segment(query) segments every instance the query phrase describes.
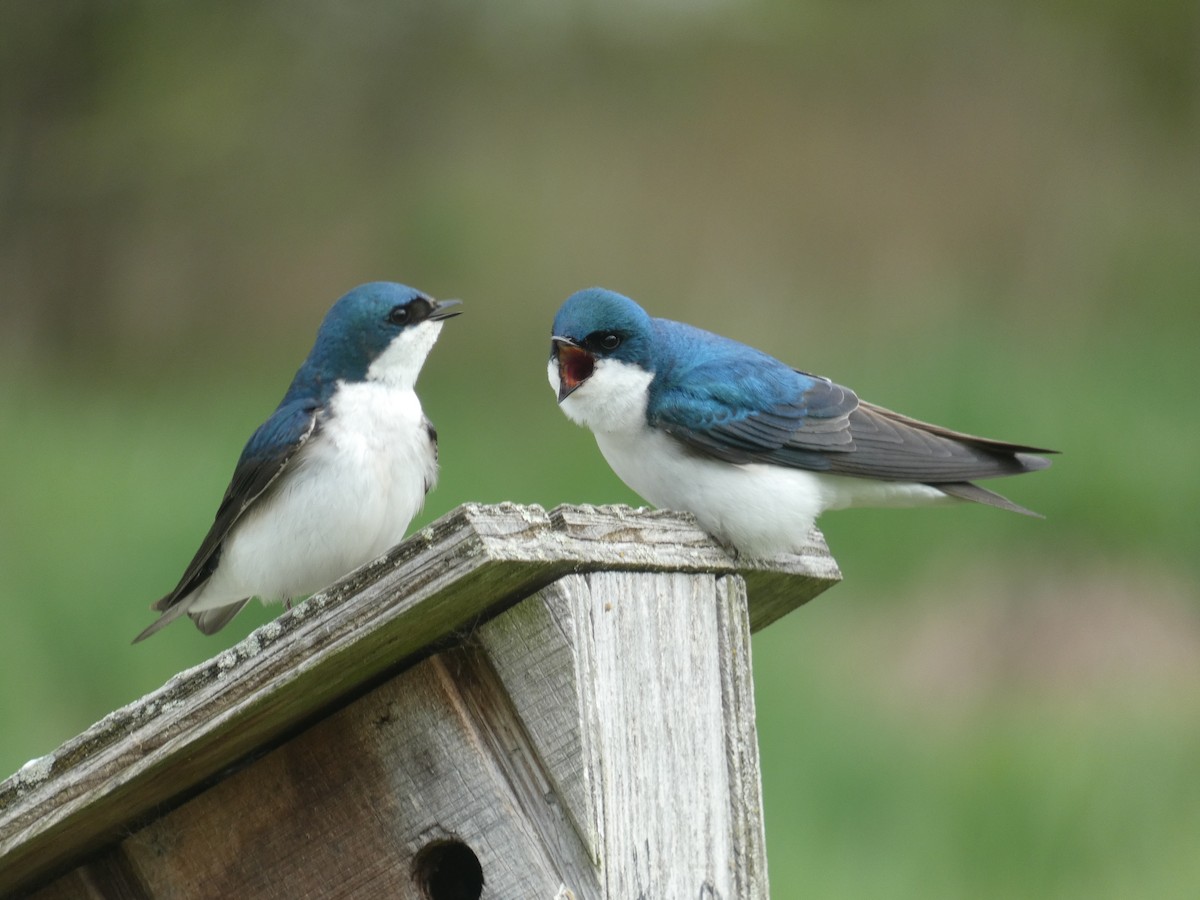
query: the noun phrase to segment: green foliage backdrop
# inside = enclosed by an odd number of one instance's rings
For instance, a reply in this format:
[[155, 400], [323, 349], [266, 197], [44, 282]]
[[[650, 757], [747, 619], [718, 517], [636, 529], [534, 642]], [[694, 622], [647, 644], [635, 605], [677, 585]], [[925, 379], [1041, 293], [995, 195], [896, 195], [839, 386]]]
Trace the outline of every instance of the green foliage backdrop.
[[980, 508], [839, 513], [822, 522], [847, 581], [755, 640], [771, 880], [776, 897], [1194, 897], [1200, 885], [1200, 583], [1195, 518], [1200, 499], [1195, 361], [1200, 321], [1200, 12], [1193, 2], [794, 4], [765, 1], [335, 4], [260, 1], [240, 4], [4, 4], [0, 17], [0, 382], [0, 771], [9, 772], [277, 614], [257, 607], [212, 640], [181, 626], [129, 647], [203, 535], [243, 441], [279, 398], [329, 302], [358, 282], [386, 277], [466, 301], [425, 369], [420, 392], [442, 436], [443, 477], [422, 522], [466, 501], [637, 502], [606, 468], [590, 437], [558, 414], [543, 375], [550, 316], [568, 292], [597, 282], [631, 294], [651, 310], [741, 338], [895, 409], [970, 431], [1062, 448], [1054, 469], [1006, 485], [1015, 499], [1047, 514], [1043, 523]]

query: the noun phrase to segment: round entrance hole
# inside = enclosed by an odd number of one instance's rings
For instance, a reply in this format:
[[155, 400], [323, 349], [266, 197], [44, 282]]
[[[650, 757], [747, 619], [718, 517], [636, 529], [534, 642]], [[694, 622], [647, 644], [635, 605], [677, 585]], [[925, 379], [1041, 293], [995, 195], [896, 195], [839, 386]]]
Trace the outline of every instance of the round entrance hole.
[[426, 900], [479, 900], [484, 884], [482, 868], [477, 856], [466, 843], [453, 839], [434, 841], [422, 848], [416, 855], [413, 862], [413, 875]]

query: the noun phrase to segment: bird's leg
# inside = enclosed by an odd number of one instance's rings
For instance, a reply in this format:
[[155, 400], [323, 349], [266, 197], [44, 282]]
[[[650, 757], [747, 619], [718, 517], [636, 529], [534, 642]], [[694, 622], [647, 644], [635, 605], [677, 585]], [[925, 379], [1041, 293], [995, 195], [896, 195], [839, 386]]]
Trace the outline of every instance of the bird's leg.
[[290, 611], [292, 608], [292, 597], [285, 597], [283, 603], [285, 611]]

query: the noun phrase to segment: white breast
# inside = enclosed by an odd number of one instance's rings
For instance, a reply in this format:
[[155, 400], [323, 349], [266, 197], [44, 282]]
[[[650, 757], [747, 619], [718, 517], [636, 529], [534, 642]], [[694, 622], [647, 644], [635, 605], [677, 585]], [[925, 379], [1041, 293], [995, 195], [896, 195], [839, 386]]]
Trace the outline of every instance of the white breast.
[[330, 405], [326, 421], [290, 464], [274, 491], [249, 510], [226, 541], [217, 571], [194, 600], [191, 610], [210, 609], [251, 596], [273, 599], [302, 597], [317, 591], [398, 543], [437, 478], [436, 451], [415, 391], [376, 381], [340, 385]]
[[[663, 432], [646, 426], [645, 413], [652, 373], [611, 361], [597, 365], [592, 376], [560, 404], [572, 420], [590, 428], [606, 461], [625, 484], [654, 506], [691, 512], [706, 531], [749, 557], [770, 557], [803, 547], [816, 518], [827, 510], [858, 506], [899, 506], [949, 501], [946, 495], [926, 485], [836, 476], [765, 464], [733, 464], [701, 455]], [[558, 390], [558, 373], [552, 361], [549, 370], [550, 384]]]

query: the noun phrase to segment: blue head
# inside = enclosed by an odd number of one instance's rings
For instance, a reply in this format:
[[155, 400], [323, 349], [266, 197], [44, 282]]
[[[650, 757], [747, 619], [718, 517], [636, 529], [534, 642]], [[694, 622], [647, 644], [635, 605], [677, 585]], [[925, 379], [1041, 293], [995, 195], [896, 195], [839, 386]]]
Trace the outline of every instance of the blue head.
[[594, 374], [598, 365], [611, 361], [617, 365], [633, 366], [648, 373], [654, 372], [654, 320], [634, 301], [624, 296], [602, 288], [589, 288], [575, 293], [564, 302], [555, 317], [552, 330], [550, 358], [552, 370], [557, 368], [558, 398], [560, 403], [581, 386]]
[[443, 320], [458, 314], [458, 300], [438, 301], [410, 287], [392, 282], [371, 282], [354, 288], [335, 302], [321, 323], [313, 349], [294, 379], [289, 395], [299, 392], [324, 395], [332, 391], [337, 382], [374, 380], [411, 388], [441, 329]]

